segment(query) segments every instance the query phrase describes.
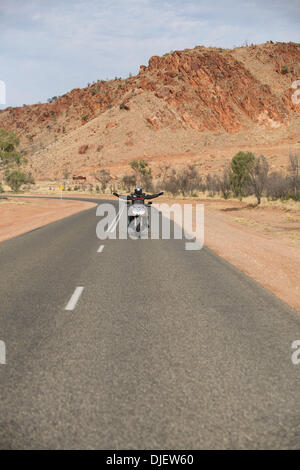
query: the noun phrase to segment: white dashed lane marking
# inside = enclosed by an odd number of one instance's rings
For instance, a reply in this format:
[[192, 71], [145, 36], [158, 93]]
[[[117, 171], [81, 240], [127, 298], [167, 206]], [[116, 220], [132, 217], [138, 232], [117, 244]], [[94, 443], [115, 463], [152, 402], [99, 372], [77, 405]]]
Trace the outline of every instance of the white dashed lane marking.
[[104, 247], [104, 245], [100, 245], [100, 246], [97, 251], [99, 253], [101, 253], [103, 251]]
[[81, 296], [84, 287], [80, 286], [78, 288], [77, 286], [67, 305], [65, 308], [65, 310], [72, 310], [75, 308], [80, 296]]

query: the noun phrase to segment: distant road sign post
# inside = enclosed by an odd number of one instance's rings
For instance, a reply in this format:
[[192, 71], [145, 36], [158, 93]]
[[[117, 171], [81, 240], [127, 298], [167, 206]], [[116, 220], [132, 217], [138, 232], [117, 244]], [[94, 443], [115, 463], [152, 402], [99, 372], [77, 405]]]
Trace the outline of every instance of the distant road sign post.
[[63, 196], [63, 194], [64, 186], [62, 185], [60, 186], [61, 194], [61, 200]]

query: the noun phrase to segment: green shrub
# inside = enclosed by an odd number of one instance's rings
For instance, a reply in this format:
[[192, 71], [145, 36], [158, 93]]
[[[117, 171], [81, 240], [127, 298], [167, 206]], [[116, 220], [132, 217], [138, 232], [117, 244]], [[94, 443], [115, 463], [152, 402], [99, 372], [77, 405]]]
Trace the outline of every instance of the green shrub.
[[13, 170], [11, 171], [7, 171], [6, 173], [5, 180], [6, 182], [14, 192], [18, 192], [23, 184], [34, 184], [34, 180], [31, 174], [28, 174], [28, 175], [23, 172], [19, 170]]
[[21, 153], [16, 150], [16, 148], [19, 144], [19, 138], [16, 137], [12, 131], [8, 131], [0, 128], [0, 169], [6, 169], [11, 167], [15, 165], [19, 166], [23, 163], [25, 163], [25, 160], [21, 154]]
[[241, 198], [248, 195], [248, 191], [250, 178], [250, 171], [254, 164], [255, 159], [255, 155], [251, 152], [247, 152], [239, 151], [233, 158], [231, 162], [230, 184], [232, 189], [235, 196]]
[[300, 201], [300, 192], [296, 194], [292, 193], [289, 193], [287, 197], [287, 199], [291, 199], [295, 201]]

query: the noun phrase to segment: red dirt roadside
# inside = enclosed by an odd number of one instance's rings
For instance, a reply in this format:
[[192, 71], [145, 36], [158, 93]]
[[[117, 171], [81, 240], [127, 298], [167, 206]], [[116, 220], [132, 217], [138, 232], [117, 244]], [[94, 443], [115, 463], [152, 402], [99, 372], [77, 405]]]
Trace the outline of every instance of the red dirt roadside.
[[78, 212], [94, 207], [96, 204], [88, 202], [74, 201], [67, 201], [54, 199], [8, 198], [8, 200], [0, 200], [0, 242], [42, 226]]
[[220, 256], [257, 281], [291, 306], [300, 311], [300, 203], [289, 203], [281, 205], [264, 204], [260, 207], [250, 207], [236, 200], [217, 200], [173, 199], [161, 198], [160, 202], [175, 203], [204, 204], [204, 244]]

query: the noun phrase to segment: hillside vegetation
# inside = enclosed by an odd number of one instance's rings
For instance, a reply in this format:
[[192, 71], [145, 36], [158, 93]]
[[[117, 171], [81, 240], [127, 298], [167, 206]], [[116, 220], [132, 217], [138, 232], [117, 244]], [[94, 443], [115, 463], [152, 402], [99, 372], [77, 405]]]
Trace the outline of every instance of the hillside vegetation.
[[29, 161], [29, 168], [36, 180], [60, 180], [65, 173], [86, 175], [92, 182], [95, 173], [100, 167], [109, 169], [117, 180], [128, 171], [130, 161], [137, 158], [150, 160], [156, 169], [164, 161], [171, 161], [175, 167], [191, 162], [198, 166], [202, 173], [221, 172], [226, 158], [231, 157], [240, 150], [266, 154], [271, 169], [283, 169], [288, 153], [300, 149], [300, 104], [293, 103], [291, 85], [300, 75], [300, 45], [293, 43], [269, 43], [230, 49], [200, 47], [151, 57], [148, 66], [141, 66], [138, 75], [126, 78], [107, 81], [99, 80], [82, 89], [75, 89], [62, 96], [49, 98], [48, 103], [6, 109], [0, 112], [0, 127], [14, 132], [20, 140], [20, 149]]

